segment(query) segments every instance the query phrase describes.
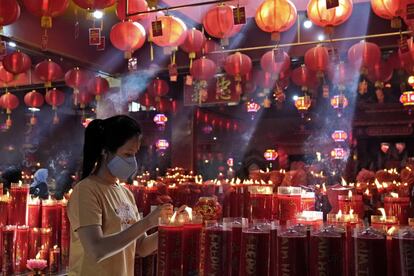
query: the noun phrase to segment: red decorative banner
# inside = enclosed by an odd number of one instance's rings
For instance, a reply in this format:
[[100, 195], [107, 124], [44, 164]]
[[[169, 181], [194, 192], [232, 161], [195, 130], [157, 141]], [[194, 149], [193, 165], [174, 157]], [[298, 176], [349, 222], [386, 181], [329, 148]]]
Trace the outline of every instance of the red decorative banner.
[[100, 43], [96, 46], [96, 50], [99, 51], [104, 51], [105, 49], [106, 44], [105, 40], [105, 36], [101, 36], [100, 39]]
[[238, 8], [233, 8], [233, 12], [234, 24], [236, 25], [245, 24], [246, 22], [246, 17], [245, 8], [243, 7], [236, 7]]
[[219, 77], [208, 82], [206, 81], [193, 81], [193, 86], [184, 86], [184, 106], [192, 106], [196, 105], [201, 106], [206, 106], [220, 104], [239, 103], [240, 99], [240, 95], [236, 91], [236, 85], [235, 81], [234, 81], [223, 76], [224, 77]]
[[152, 33], [153, 37], [163, 36], [161, 35], [163, 35], [162, 26], [162, 22], [158, 20], [156, 21], [154, 21], [151, 23], [152, 27]]
[[335, 8], [339, 6], [339, 1], [337, 0], [326, 0], [326, 8], [328, 9]]
[[99, 28], [89, 28], [89, 45], [100, 45], [101, 43], [101, 29]]
[[410, 3], [412, 4], [407, 4], [406, 9], [406, 19], [410, 19], [408, 20], [414, 19], [414, 3]]

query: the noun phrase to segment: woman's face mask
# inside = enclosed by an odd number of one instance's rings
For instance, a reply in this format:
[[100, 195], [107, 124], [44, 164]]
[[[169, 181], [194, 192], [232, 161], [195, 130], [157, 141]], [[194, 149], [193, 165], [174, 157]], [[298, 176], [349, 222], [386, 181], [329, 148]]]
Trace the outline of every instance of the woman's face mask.
[[134, 175], [137, 171], [137, 162], [135, 156], [126, 158], [115, 155], [115, 157], [110, 160], [107, 165], [108, 168], [111, 174], [116, 177], [121, 181], [125, 181], [130, 177]]

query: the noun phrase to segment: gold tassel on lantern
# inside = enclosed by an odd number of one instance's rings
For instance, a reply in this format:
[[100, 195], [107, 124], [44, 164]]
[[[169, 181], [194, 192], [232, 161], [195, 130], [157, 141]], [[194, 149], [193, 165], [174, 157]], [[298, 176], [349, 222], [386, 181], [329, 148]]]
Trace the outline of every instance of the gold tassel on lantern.
[[57, 114], [57, 113], [56, 109], [55, 112], [53, 119], [53, 124], [55, 125], [59, 123], [60, 121], [60, 120]]
[[12, 122], [10, 114], [8, 112], [8, 115], [6, 121], [6, 128], [8, 129], [12, 126]]
[[41, 27], [44, 29], [48, 29], [52, 28], [52, 17], [48, 16], [42, 16], [41, 19]]

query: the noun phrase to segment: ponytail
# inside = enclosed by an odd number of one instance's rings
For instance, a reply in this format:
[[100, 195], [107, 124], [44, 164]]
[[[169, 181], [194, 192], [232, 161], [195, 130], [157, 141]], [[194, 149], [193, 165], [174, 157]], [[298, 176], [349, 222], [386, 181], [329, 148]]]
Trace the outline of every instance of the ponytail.
[[88, 125], [85, 132], [85, 136], [83, 152], [83, 160], [82, 179], [86, 178], [91, 174], [94, 169], [96, 165], [100, 160], [101, 154], [104, 147], [103, 135], [104, 133], [104, 121], [100, 119], [95, 119]]

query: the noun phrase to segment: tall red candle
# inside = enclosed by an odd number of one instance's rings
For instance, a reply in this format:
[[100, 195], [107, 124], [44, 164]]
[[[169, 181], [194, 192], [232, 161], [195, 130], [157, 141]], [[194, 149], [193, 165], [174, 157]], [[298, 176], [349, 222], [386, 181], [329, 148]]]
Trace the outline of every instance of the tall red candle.
[[296, 218], [297, 213], [299, 213], [301, 208], [301, 187], [278, 187], [278, 196], [277, 200], [278, 204], [278, 208], [279, 220], [281, 224], [285, 224], [289, 220]]
[[38, 228], [41, 226], [40, 214], [41, 210], [40, 200], [37, 198], [33, 198], [29, 197], [28, 203], [27, 220], [27, 224], [29, 227], [33, 227]]
[[301, 194], [301, 211], [314, 211], [315, 209], [315, 193], [313, 192], [306, 192]]
[[160, 220], [160, 224], [158, 228], [158, 245], [157, 268], [157, 275], [182, 275], [182, 256], [183, 250], [182, 246], [183, 228], [183, 224], [177, 221]]
[[40, 231], [39, 228], [30, 228], [29, 231], [29, 241], [28, 245], [29, 249], [28, 256], [29, 259], [35, 259], [36, 256], [40, 249], [41, 245]]
[[242, 234], [242, 230], [247, 227], [248, 227], [248, 222], [247, 218], [223, 218], [223, 222], [227, 225], [231, 225], [232, 237], [232, 241], [231, 270], [232, 275], [235, 276], [239, 275], [240, 262], [241, 254]]
[[409, 214], [408, 214], [410, 202], [410, 198], [408, 197], [398, 197], [398, 194], [390, 193], [393, 195], [391, 196], [385, 196], [384, 199], [384, 205], [385, 213], [390, 216], [396, 216], [398, 219], [400, 225], [408, 225], [408, 218]]
[[354, 211], [354, 214], [357, 214], [360, 219], [364, 219], [364, 207], [362, 195], [353, 195], [351, 191], [349, 191], [348, 195], [338, 195], [338, 207], [341, 212], [345, 214], [349, 214], [351, 209]]
[[397, 217], [393, 216], [377, 215], [372, 215], [371, 218], [371, 226], [374, 228], [376, 228], [384, 230], [386, 232], [392, 227], [397, 225], [398, 224], [398, 220]]
[[1, 232], [2, 250], [2, 272], [6, 275], [12, 275], [14, 272], [15, 247], [15, 237], [16, 227], [14, 226], [9, 225], [2, 228]]
[[386, 275], [387, 267], [386, 241], [385, 236], [374, 230], [370, 228], [366, 228], [368, 229], [357, 230], [353, 237], [355, 246], [354, 250], [355, 262], [355, 275]]
[[144, 216], [148, 215], [153, 207], [153, 206], [157, 206], [159, 204], [157, 201], [158, 192], [158, 188], [151, 182], [149, 182], [144, 191], [145, 193], [145, 198], [144, 202], [145, 204], [144, 208], [143, 213]]
[[401, 229], [397, 234], [393, 236], [392, 241], [392, 245], [393, 265], [394, 275], [414, 275], [414, 234], [413, 229], [407, 229]]
[[0, 227], [8, 224], [8, 216], [10, 205], [11, 199], [9, 195], [1, 195], [0, 198]]
[[269, 246], [270, 242], [270, 228], [263, 225], [258, 225], [243, 229], [242, 233], [241, 254], [240, 271], [239, 275], [269, 275], [269, 260], [270, 250]]
[[52, 236], [52, 246], [56, 244], [60, 244], [61, 221], [61, 216], [62, 218], [61, 211], [62, 207], [61, 206], [58, 202], [58, 201], [51, 199], [47, 199], [49, 200], [43, 200], [42, 203], [41, 220], [41, 224], [42, 228], [51, 228]]
[[345, 275], [344, 266], [343, 264], [344, 260], [345, 252], [344, 243], [341, 234], [327, 229], [321, 229], [323, 230], [316, 231], [311, 234], [310, 249], [310, 264], [309, 262], [311, 276], [328, 275]]
[[60, 271], [61, 269], [60, 263], [61, 257], [61, 253], [60, 249], [56, 244], [49, 252], [49, 273], [56, 273]]
[[15, 273], [21, 273], [25, 271], [26, 269], [26, 263], [28, 259], [28, 252], [29, 232], [29, 228], [26, 226], [18, 226], [16, 230], [15, 256], [14, 269]]
[[250, 196], [249, 198], [248, 205], [249, 219], [265, 219], [272, 220], [272, 213], [273, 187], [266, 185], [252, 185], [248, 187]]
[[273, 221], [271, 222], [270, 233], [270, 256], [269, 260], [270, 264], [269, 271], [269, 275], [277, 275], [278, 271], [278, 245], [277, 247], [278, 241], [278, 233], [279, 225], [278, 221]]
[[183, 229], [182, 241], [183, 253], [183, 275], [200, 275], [200, 264], [201, 242], [202, 224], [203, 220], [202, 217], [192, 217], [191, 221], [184, 224]]
[[289, 229], [289, 228], [279, 232], [278, 237], [278, 275], [288, 275], [303, 276], [307, 276], [309, 272], [308, 256], [307, 255], [308, 251], [308, 247], [307, 236], [305, 232], [294, 230], [296, 229]]
[[52, 229], [50, 228], [40, 228], [40, 244], [42, 248], [48, 251], [53, 245], [53, 236]]
[[205, 230], [204, 269], [204, 275], [216, 275], [231, 276], [231, 261], [232, 239], [232, 235], [231, 228], [225, 225], [217, 225], [206, 226]]
[[339, 209], [338, 200], [338, 196], [341, 195], [347, 195], [351, 188], [345, 187], [338, 185], [334, 187], [330, 187], [327, 191], [327, 196], [332, 208], [330, 213], [334, 213], [334, 214], [338, 213]]
[[70, 237], [70, 222], [68, 218], [67, 211], [67, 201], [68, 200], [64, 199], [60, 202], [62, 207], [61, 210], [61, 237], [60, 241], [61, 253], [61, 260], [62, 266], [65, 270], [68, 267], [69, 263], [69, 259]]
[[10, 225], [25, 225], [26, 221], [27, 200], [29, 193], [29, 185], [23, 184], [20, 181], [18, 184], [14, 183], [11, 184], [10, 193], [11, 200], [9, 209], [9, 213], [8, 217]]

